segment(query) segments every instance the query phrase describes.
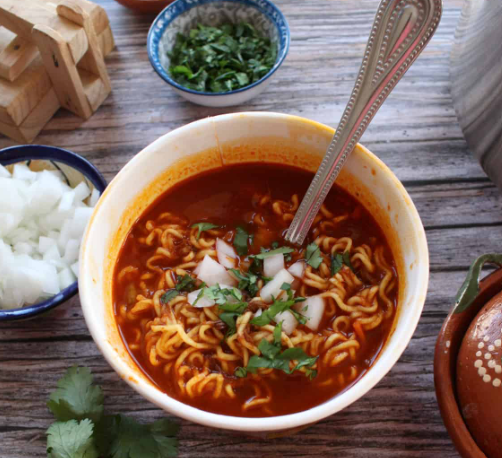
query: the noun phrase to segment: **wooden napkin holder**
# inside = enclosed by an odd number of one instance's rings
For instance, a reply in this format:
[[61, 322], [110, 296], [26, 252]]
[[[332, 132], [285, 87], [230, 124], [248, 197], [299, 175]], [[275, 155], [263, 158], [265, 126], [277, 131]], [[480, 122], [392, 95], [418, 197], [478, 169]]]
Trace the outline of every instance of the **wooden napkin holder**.
[[84, 119], [88, 119], [104, 101], [111, 91], [110, 82], [103, 57], [110, 53], [115, 45], [107, 14], [102, 7], [86, 0], [0, 0], [0, 133], [22, 143], [31, 143], [60, 107], [65, 108]]

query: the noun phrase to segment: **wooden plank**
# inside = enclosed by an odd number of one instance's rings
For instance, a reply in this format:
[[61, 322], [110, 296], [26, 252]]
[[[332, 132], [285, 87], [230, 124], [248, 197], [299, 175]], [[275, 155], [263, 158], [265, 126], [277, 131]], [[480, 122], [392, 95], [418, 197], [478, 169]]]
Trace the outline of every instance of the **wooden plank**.
[[62, 37], [63, 41], [67, 42], [74, 61], [78, 63], [88, 49], [87, 38], [83, 29], [69, 21], [59, 17], [56, 12], [54, 6], [48, 3], [42, 3], [35, 0], [24, 0], [20, 2], [17, 0], [2, 0], [0, 7], [0, 24], [27, 40], [31, 41], [31, 31], [35, 25], [43, 25], [52, 28]]
[[4, 27], [0, 26], [0, 77], [9, 81], [14, 81], [27, 67], [36, 57], [38, 53], [38, 51], [34, 45], [28, 41], [14, 34]]
[[[99, 35], [109, 27], [109, 19], [105, 9], [100, 5], [96, 3], [85, 0], [77, 0], [79, 5], [86, 13], [90, 15], [97, 34]], [[55, 8], [64, 0], [38, 0], [51, 5]]]
[[50, 28], [45, 26], [35, 26], [32, 33], [44, 63], [46, 71], [48, 72], [61, 105], [63, 107], [85, 119], [89, 118], [92, 114], [92, 110], [85, 95], [80, 77], [74, 62], [72, 58], [67, 44], [59, 34]]
[[28, 115], [40, 102], [52, 86], [51, 81], [45, 69], [40, 57], [38, 57], [27, 70], [25, 70], [13, 83], [0, 78], [0, 121], [6, 124], [19, 126]]
[[97, 110], [108, 96], [110, 92], [101, 79], [97, 76], [85, 70], [79, 68], [78, 70], [82, 83], [84, 92], [91, 107], [93, 111]]
[[0, 122], [0, 132], [21, 143], [31, 143], [60, 107], [59, 101], [53, 88], [51, 88], [38, 104], [19, 126], [15, 126], [11, 124]]
[[[110, 27], [109, 26], [103, 30], [98, 36], [98, 40], [100, 48], [102, 52], [105, 57], [111, 53], [115, 46], [114, 36]], [[85, 60], [85, 55], [78, 64], [79, 66], [83, 65], [83, 61]]]
[[81, 26], [85, 30], [88, 42], [88, 50], [84, 57], [86, 70], [94, 75], [99, 79], [100, 85], [98, 90], [94, 90], [90, 92], [86, 92], [87, 98], [94, 112], [101, 104], [111, 91], [111, 86], [110, 81], [93, 23], [90, 14], [81, 7], [77, 0], [64, 0], [57, 6], [57, 11], [59, 15]]

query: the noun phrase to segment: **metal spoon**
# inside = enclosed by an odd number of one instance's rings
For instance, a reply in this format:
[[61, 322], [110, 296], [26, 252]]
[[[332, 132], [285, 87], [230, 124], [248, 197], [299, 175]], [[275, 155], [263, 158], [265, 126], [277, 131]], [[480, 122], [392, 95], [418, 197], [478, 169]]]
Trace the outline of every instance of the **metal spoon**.
[[440, 21], [442, 10], [442, 0], [382, 0], [377, 11], [358, 76], [349, 101], [333, 138], [310, 186], [286, 234], [286, 240], [294, 244], [303, 243], [315, 217], [345, 162], [376, 113], [394, 87], [421, 52], [433, 35]]

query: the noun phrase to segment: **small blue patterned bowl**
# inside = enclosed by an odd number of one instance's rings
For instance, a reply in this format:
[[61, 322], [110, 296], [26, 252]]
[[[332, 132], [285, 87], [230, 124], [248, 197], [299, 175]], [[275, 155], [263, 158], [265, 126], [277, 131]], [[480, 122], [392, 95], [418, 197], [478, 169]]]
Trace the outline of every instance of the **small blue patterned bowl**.
[[[199, 105], [214, 107], [222, 107], [242, 104], [262, 92], [271, 81], [273, 76], [286, 57], [289, 48], [290, 38], [289, 28], [285, 18], [278, 8], [268, 0], [177, 0], [162, 11], [153, 23], [148, 34], [147, 43], [148, 56], [152, 65], [161, 78], [173, 87], [175, 91], [188, 100]], [[206, 92], [200, 92], [184, 87], [172, 79], [169, 74], [169, 58], [167, 54], [174, 45], [177, 33], [186, 34], [199, 23], [210, 26], [218, 26], [226, 22], [236, 23], [242, 21], [248, 22], [264, 35], [269, 37], [277, 46], [278, 50], [276, 63], [270, 71], [259, 80], [243, 88], [227, 92], [216, 93]]]
[[[80, 182], [85, 181], [91, 191], [96, 188], [101, 194], [106, 187], [106, 181], [94, 165], [84, 158], [72, 152], [55, 147], [38, 145], [27, 145], [23, 146], [15, 146], [0, 150], [0, 164], [7, 167], [19, 163], [25, 163], [34, 171], [49, 170], [56, 170], [62, 173], [68, 184], [72, 187], [77, 186]], [[56, 295], [48, 299], [36, 304], [15, 309], [0, 309], [0, 322], [27, 319], [46, 312], [56, 307], [76, 294], [78, 289], [78, 282], [76, 281]]]

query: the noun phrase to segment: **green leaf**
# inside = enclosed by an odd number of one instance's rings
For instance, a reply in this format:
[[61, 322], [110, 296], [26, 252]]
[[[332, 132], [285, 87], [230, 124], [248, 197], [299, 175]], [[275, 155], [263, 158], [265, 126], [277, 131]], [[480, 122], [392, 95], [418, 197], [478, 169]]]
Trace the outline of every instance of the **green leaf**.
[[291, 285], [288, 283], [283, 283], [280, 288], [282, 290], [286, 291], [290, 291], [291, 289]]
[[199, 300], [200, 299], [204, 296], [205, 289], [206, 288], [202, 287], [197, 296], [196, 299], [192, 305], [195, 307], [195, 306]]
[[188, 292], [192, 291], [195, 287], [195, 281], [190, 275], [186, 274], [183, 277], [179, 276], [177, 278], [178, 282], [176, 286], [175, 287], [177, 291], [188, 291]]
[[290, 309], [295, 303], [305, 301], [305, 298], [301, 297], [293, 298], [291, 291], [288, 291], [288, 300], [285, 301], [281, 300], [274, 300], [271, 306], [267, 309], [262, 312], [262, 314], [254, 318], [249, 322], [257, 326], [264, 326], [269, 324], [274, 319], [276, 315], [285, 311], [289, 310], [301, 324], [305, 324], [305, 317]]
[[122, 415], [117, 415], [111, 418], [107, 418], [102, 427], [111, 427], [112, 435], [109, 435], [108, 441], [102, 439], [108, 434], [106, 430], [102, 430], [97, 434], [102, 438], [99, 442], [101, 444], [100, 453], [104, 456], [112, 458], [165, 458], [176, 457], [177, 453], [177, 440], [174, 436], [178, 429], [176, 425], [166, 419], [158, 421], [150, 425], [144, 425], [137, 422], [133, 419]]
[[234, 237], [233, 244], [235, 248], [238, 255], [243, 256], [247, 255], [248, 251], [248, 242], [249, 234], [242, 226], [238, 226]]
[[273, 359], [278, 356], [281, 350], [280, 344], [276, 345], [275, 343], [271, 343], [264, 339], [259, 343], [258, 348], [265, 357], [269, 359]]
[[166, 304], [171, 300], [178, 296], [179, 293], [180, 292], [175, 289], [171, 289], [163, 294], [160, 298], [160, 303], [164, 305], [165, 304]]
[[291, 253], [295, 250], [294, 249], [289, 247], [281, 247], [269, 251], [265, 251], [259, 254], [255, 255], [251, 255], [250, 258], [255, 258], [260, 260], [264, 260], [264, 259], [277, 254], [284, 254]]
[[98, 458], [99, 454], [93, 439], [93, 422], [88, 419], [84, 419], [79, 422], [75, 420], [71, 420], [63, 422], [56, 422], [51, 425], [47, 431], [47, 450], [48, 458]]
[[51, 394], [47, 405], [58, 421], [77, 420], [88, 418], [96, 422], [100, 419], [103, 413], [103, 394], [101, 388], [93, 385], [93, 377], [89, 369], [85, 367], [71, 366], [66, 373], [57, 383], [58, 388]]
[[249, 84], [249, 78], [246, 73], [240, 72], [235, 74], [236, 77], [240, 86], [245, 86]]
[[306, 251], [305, 258], [307, 263], [313, 267], [317, 269], [321, 264], [323, 262], [323, 258], [321, 254], [321, 251], [318, 245], [313, 242], [307, 246]]
[[191, 78], [193, 74], [191, 70], [187, 67], [182, 65], [178, 65], [170, 67], [170, 72], [173, 74], [179, 74], [187, 76], [189, 78]]
[[242, 367], [237, 367], [235, 370], [234, 375], [240, 378], [242, 378], [247, 376], [247, 372], [246, 368]]
[[230, 271], [239, 281], [238, 285], [237, 287], [241, 290], [247, 291], [252, 297], [256, 296], [259, 289], [257, 283], [259, 277], [251, 272], [242, 272], [237, 269], [230, 269]]
[[274, 343], [276, 346], [280, 346], [281, 345], [282, 331], [282, 323], [278, 323], [275, 327], [273, 333]]
[[219, 307], [223, 312], [219, 314], [219, 319], [223, 321], [228, 327], [227, 337], [235, 333], [236, 331], [236, 319], [243, 314], [248, 306], [248, 302], [239, 302], [235, 303], [226, 303], [219, 306]]
[[168, 54], [171, 63], [170, 72], [173, 79], [183, 86], [199, 91], [220, 92], [225, 92], [244, 87], [258, 80], [271, 70], [277, 60], [277, 42], [272, 43], [270, 39], [261, 35], [252, 25], [243, 23], [233, 24], [227, 23], [217, 27], [207, 27], [199, 24], [185, 35], [177, 34], [173, 48]]
[[332, 257], [331, 262], [331, 275], [333, 276], [337, 274], [341, 269], [343, 266], [343, 257], [340, 253], [336, 253], [335, 256]]
[[196, 238], [198, 241], [200, 237], [202, 232], [221, 227], [219, 226], [211, 223], [203, 222], [199, 222], [201, 223], [196, 223], [191, 226], [191, 228], [198, 228], [198, 232]]
[[[314, 357], [310, 357], [299, 347], [287, 348], [284, 352], [274, 355], [270, 353], [264, 354], [264, 358], [254, 355], [250, 358], [248, 364], [245, 368], [247, 372], [255, 373], [258, 368], [269, 368], [281, 370], [286, 373], [289, 374], [304, 367], [311, 367], [316, 363], [318, 356]], [[298, 361], [294, 368], [290, 369], [290, 365], [289, 362], [294, 360]], [[308, 370], [306, 376], [311, 377], [317, 375]], [[265, 340], [264, 338], [260, 344], [261, 345]]]
[[331, 275], [333, 276], [337, 274], [341, 269], [344, 265], [345, 265], [350, 268], [354, 273], [355, 271], [350, 260], [350, 253], [347, 251], [342, 254], [340, 253], [336, 253], [331, 259]]
[[479, 284], [479, 279], [483, 266], [488, 263], [497, 265], [497, 266], [502, 267], [502, 254], [486, 254], [477, 258], [472, 264], [465, 280], [458, 292], [455, 300], [456, 302], [454, 313], [460, 313], [469, 308], [476, 298], [480, 291]]
[[353, 272], [355, 272], [350, 260], [350, 253], [347, 251], [345, 251], [342, 256], [343, 257], [343, 261], [346, 266], [350, 268]]

